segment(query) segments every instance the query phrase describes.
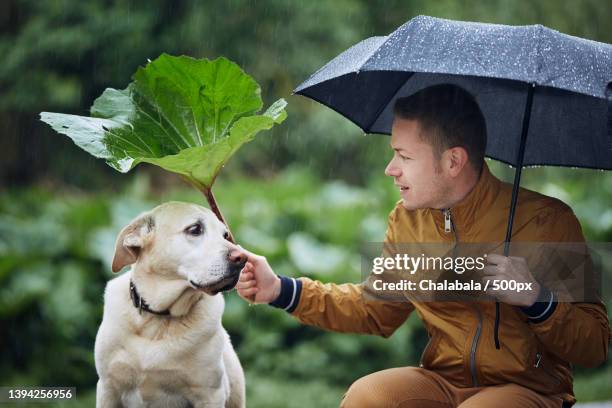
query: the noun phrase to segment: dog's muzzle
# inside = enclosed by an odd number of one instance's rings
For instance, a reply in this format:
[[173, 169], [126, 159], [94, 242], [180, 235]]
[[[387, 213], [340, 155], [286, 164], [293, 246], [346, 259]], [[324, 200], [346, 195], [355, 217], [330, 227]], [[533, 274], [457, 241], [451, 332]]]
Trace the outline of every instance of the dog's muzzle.
[[228, 270], [228, 274], [224, 275], [221, 279], [211, 284], [203, 285], [197, 283], [192, 280], [189, 281], [194, 287], [205, 292], [210, 295], [214, 295], [220, 292], [228, 291], [234, 288], [238, 281], [241, 271], [246, 263], [246, 261], [242, 261], [240, 262], [234, 262], [230, 263]]

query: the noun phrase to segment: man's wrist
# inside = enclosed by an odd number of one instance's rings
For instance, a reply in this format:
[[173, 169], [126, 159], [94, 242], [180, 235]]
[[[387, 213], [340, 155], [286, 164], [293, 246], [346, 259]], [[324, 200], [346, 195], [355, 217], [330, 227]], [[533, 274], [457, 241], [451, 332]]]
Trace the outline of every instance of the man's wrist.
[[535, 303], [527, 307], [519, 307], [528, 317], [531, 323], [539, 323], [549, 318], [556, 309], [557, 302], [553, 292], [544, 286], [540, 286], [540, 291]]
[[302, 287], [302, 283], [300, 280], [279, 275], [280, 283], [280, 292], [274, 301], [270, 302], [269, 305], [278, 308], [282, 309], [290, 313], [294, 311], [299, 302]]
[[277, 275], [274, 276], [275, 279], [274, 284], [274, 288], [272, 297], [273, 299], [271, 303], [275, 301], [279, 298], [281, 291], [281, 280], [279, 276]]
[[528, 308], [532, 306], [537, 302], [546, 300], [548, 299], [542, 299], [543, 292], [543, 288], [537, 281], [533, 281], [533, 289], [528, 293], [532, 296], [530, 298], [525, 301], [527, 302], [519, 306], [521, 307]]

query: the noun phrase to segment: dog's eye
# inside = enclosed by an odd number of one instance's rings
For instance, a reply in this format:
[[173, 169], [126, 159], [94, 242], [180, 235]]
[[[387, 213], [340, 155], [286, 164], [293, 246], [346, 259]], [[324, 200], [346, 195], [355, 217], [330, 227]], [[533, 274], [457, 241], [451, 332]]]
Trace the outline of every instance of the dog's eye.
[[230, 235], [229, 232], [225, 232], [223, 237], [224, 237], [225, 240], [229, 240], [230, 239]]
[[203, 228], [201, 224], [200, 223], [196, 223], [186, 228], [185, 232], [190, 235], [194, 236], [198, 236], [202, 234], [203, 230]]

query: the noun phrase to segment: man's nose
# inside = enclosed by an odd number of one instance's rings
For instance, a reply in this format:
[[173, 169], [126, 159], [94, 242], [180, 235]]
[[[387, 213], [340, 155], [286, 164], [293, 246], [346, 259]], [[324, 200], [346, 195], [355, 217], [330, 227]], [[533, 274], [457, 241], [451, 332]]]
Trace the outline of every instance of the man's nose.
[[385, 175], [392, 177], [399, 177], [401, 174], [401, 170], [397, 168], [394, 164], [393, 160], [391, 160], [385, 169]]

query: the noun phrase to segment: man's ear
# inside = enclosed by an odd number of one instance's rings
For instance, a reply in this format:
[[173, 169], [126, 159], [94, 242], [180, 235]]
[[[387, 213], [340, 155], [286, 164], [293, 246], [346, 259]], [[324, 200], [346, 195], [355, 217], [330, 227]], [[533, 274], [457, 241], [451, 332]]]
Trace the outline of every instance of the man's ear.
[[143, 214], [135, 219], [128, 225], [122, 229], [118, 236], [115, 247], [115, 251], [112, 263], [112, 272], [119, 272], [123, 267], [135, 263], [143, 247], [145, 235], [152, 231], [153, 225], [153, 219], [151, 215], [147, 214]]
[[460, 173], [467, 163], [469, 159], [467, 151], [462, 146], [457, 146], [447, 150], [445, 153], [448, 153], [449, 166], [449, 170], [453, 176], [455, 176]]

